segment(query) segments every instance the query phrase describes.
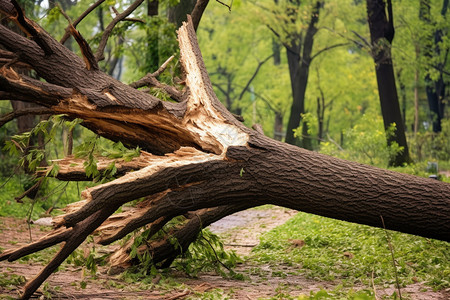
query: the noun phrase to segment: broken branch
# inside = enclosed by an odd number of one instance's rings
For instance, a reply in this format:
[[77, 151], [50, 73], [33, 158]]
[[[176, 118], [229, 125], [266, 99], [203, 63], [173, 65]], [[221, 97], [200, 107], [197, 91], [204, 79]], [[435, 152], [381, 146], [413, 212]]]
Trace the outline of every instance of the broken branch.
[[69, 24], [68, 28], [70, 33], [74, 38], [79, 46], [83, 56], [84, 62], [85, 60], [86, 68], [89, 70], [97, 70], [99, 69], [98, 64], [90, 47], [86, 40], [83, 38], [79, 31], [75, 29], [70, 18], [58, 4], [58, 6], [59, 10], [69, 23]]
[[[76, 28], [77, 25], [90, 13], [101, 4], [106, 0], [99, 0], [93, 4], [84, 12], [73, 22], [73, 26]], [[61, 39], [59, 43], [64, 44], [69, 37], [70, 37], [69, 28], [70, 27], [67, 27], [64, 35]]]

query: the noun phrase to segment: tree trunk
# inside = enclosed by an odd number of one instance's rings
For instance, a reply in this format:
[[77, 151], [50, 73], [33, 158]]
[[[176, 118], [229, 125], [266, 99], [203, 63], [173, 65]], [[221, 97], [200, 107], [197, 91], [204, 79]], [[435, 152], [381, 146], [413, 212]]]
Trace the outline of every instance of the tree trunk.
[[[413, 126], [414, 133], [414, 137], [416, 137], [419, 130], [419, 68], [415, 66], [414, 77], [414, 128]], [[415, 46], [416, 60], [418, 61], [419, 59], [419, 55], [420, 51], [418, 45]]]
[[[380, 227], [384, 218], [385, 228], [450, 241], [450, 185], [434, 180], [421, 178], [380, 169], [319, 154], [271, 139], [258, 132], [245, 127], [222, 105], [215, 95], [201, 56], [192, 22], [185, 23], [178, 32], [185, 87], [178, 103], [166, 102], [143, 92], [120, 82], [95, 68], [95, 64], [87, 57], [83, 60], [53, 39], [34, 22], [20, 17], [15, 19], [33, 38], [25, 38], [0, 25], [0, 43], [10, 52], [21, 53], [20, 62], [29, 65], [44, 81], [39, 81], [17, 73], [10, 67], [0, 69], [0, 99], [16, 99], [41, 104], [57, 114], [65, 114], [70, 118], [82, 118], [84, 126], [105, 137], [143, 148], [141, 156], [129, 162], [117, 159], [118, 179], [87, 189], [82, 194], [83, 200], [68, 206], [64, 215], [54, 217], [55, 230], [36, 242], [0, 254], [0, 260], [13, 260], [62, 242], [62, 248], [36, 278], [26, 284], [22, 298], [28, 299], [43, 282], [93, 231], [97, 231], [99, 244], [108, 244], [145, 225], [155, 231], [174, 217], [187, 214], [186, 224], [172, 233], [179, 237], [184, 250], [201, 227], [232, 212], [268, 203], [348, 221]], [[59, 161], [60, 171], [57, 177], [62, 180], [86, 178], [81, 162], [71, 156]], [[166, 267], [178, 253], [164, 239], [152, 246], [154, 257]], [[121, 205], [142, 197], [147, 197], [130, 211], [112, 215]], [[18, 13], [12, 5], [2, 0], [0, 9], [13, 17]], [[112, 160], [99, 157], [98, 169], [106, 168]], [[126, 246], [113, 262], [123, 262]], [[202, 223], [192, 217], [196, 213]]]
[[[443, 75], [444, 63], [438, 61], [437, 65], [439, 73], [439, 76], [437, 80], [432, 80], [430, 73], [430, 67], [428, 67], [425, 77], [426, 88], [426, 92], [429, 106], [433, 132], [438, 133], [442, 131], [441, 121], [444, 117], [445, 99], [445, 93], [446, 85], [443, 79]], [[429, 32], [428, 36], [429, 42], [425, 42], [424, 51], [424, 56], [430, 61], [430, 65], [435, 64], [432, 60], [434, 56], [439, 57], [441, 49], [440, 48], [440, 44], [442, 41], [443, 33], [441, 29], [436, 29], [433, 33]], [[419, 15], [421, 20], [428, 24], [432, 24], [430, 8], [430, 0], [420, 0], [420, 10]], [[442, 17], [445, 17], [448, 8], [449, 0], [444, 0], [441, 12]], [[448, 56], [448, 51], [446, 55]]]
[[302, 138], [296, 137], [294, 135], [294, 130], [298, 128], [302, 119], [302, 114], [305, 114], [305, 96], [309, 73], [309, 69], [312, 58], [311, 56], [314, 39], [317, 30], [316, 26], [318, 22], [320, 9], [322, 5], [322, 1], [316, 1], [311, 13], [311, 19], [308, 25], [304, 38], [300, 36], [296, 35], [289, 45], [286, 45], [287, 54], [293, 99], [290, 115], [288, 122], [285, 141], [290, 144], [297, 145], [307, 149], [312, 149], [311, 139], [309, 137], [307, 127], [307, 123], [303, 122]]
[[274, 132], [274, 139], [279, 141], [283, 141], [282, 140], [284, 136], [283, 129], [283, 115], [281, 112], [277, 111], [275, 111]]
[[145, 72], [152, 72], [156, 70], [159, 66], [159, 30], [160, 24], [158, 19], [157, 19], [159, 11], [159, 0], [147, 0], [147, 16], [150, 17], [150, 21], [152, 28], [148, 29], [146, 34], [147, 36], [147, 49], [145, 63]]
[[367, 7], [368, 17], [372, 46], [372, 53], [376, 67], [376, 74], [380, 101], [384, 124], [386, 132], [394, 123], [396, 127], [395, 134], [387, 136], [388, 145], [392, 145], [395, 141], [399, 146], [403, 147], [403, 151], [392, 157], [389, 163], [390, 166], [401, 166], [406, 163], [410, 163], [411, 161], [405, 134], [404, 123], [402, 119], [396, 86], [390, 48], [394, 35], [393, 18], [391, 0], [387, 0], [389, 20], [387, 17], [384, 0], [367, 0]]

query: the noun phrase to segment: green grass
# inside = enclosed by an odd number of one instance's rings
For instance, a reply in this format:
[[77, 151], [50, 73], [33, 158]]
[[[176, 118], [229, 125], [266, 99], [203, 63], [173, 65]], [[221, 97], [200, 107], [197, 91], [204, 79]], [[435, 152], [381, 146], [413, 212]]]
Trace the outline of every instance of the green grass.
[[[372, 276], [376, 285], [390, 285], [396, 282], [391, 255], [384, 230], [367, 226], [344, 222], [304, 213], [299, 213], [283, 225], [278, 227], [263, 235], [260, 244], [253, 251], [251, 259], [260, 262], [276, 265], [281, 263], [295, 265], [300, 264], [299, 272], [318, 280], [340, 280], [344, 286], [352, 286], [356, 284], [371, 285]], [[423, 282], [436, 289], [449, 288], [450, 264], [449, 260], [450, 248], [449, 243], [396, 232], [388, 231], [394, 250], [400, 284], [404, 286], [416, 282]], [[290, 240], [305, 240], [305, 245], [300, 248], [292, 247]]]
[[0, 177], [0, 186], [3, 186], [0, 190], [0, 217], [6, 217], [27, 218], [31, 213], [31, 219], [35, 220], [46, 215], [43, 214], [52, 206], [56, 209], [65, 207], [68, 204], [80, 200], [79, 194], [88, 184], [92, 186], [92, 183], [81, 182], [77, 184], [76, 182], [67, 183], [51, 178], [47, 178], [45, 184], [36, 198], [35, 202], [27, 197], [22, 199], [23, 203], [18, 203], [15, 198], [23, 193], [26, 186], [30, 186], [31, 179], [24, 175], [20, 176], [18, 175], [10, 178], [4, 177]]

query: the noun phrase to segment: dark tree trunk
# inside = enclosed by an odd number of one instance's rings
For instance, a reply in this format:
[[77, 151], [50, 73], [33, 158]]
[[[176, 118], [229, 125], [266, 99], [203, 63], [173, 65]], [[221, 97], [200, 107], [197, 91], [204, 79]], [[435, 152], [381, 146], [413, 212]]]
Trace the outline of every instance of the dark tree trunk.
[[[105, 137], [143, 148], [141, 155], [129, 162], [99, 157], [98, 168], [102, 171], [114, 160], [118, 169], [116, 180], [84, 190], [82, 194], [83, 201], [71, 204], [65, 214], [53, 218], [55, 229], [42, 239], [28, 245], [0, 253], [0, 260], [13, 260], [62, 242], [62, 248], [36, 278], [27, 283], [22, 298], [29, 298], [49, 275], [95, 230], [98, 243], [108, 244], [145, 225], [155, 231], [174, 217], [188, 215], [185, 226], [174, 229], [173, 233], [186, 248], [203, 225], [238, 210], [269, 203], [333, 218], [380, 227], [385, 223], [385, 228], [450, 241], [450, 185], [439, 181], [397, 173], [326, 156], [271, 139], [244, 126], [223, 106], [214, 93], [199, 48], [191, 19], [179, 29], [180, 61], [185, 77], [185, 85], [178, 103], [166, 102], [134, 88], [140, 86], [136, 83], [125, 85], [92, 66], [88, 58], [84, 61], [52, 38], [33, 21], [16, 19], [33, 34], [33, 39], [25, 38], [0, 25], [0, 43], [10, 53], [21, 52], [20, 63], [29, 65], [45, 82], [17, 74], [12, 68], [3, 68], [0, 74], [0, 99], [18, 99], [43, 105], [56, 114], [64, 114], [71, 118], [82, 118], [84, 126]], [[86, 179], [82, 163], [71, 156], [58, 161], [60, 169], [57, 179]], [[152, 245], [154, 254], [163, 265], [168, 265], [179, 252], [174, 252], [168, 238]], [[119, 214], [113, 214], [121, 205], [143, 197], [147, 198], [130, 210]], [[0, 9], [11, 16], [17, 15], [14, 7], [4, 0], [0, 5]], [[195, 212], [204, 223], [200, 227], [196, 218], [189, 218]], [[112, 262], [123, 262], [118, 255]]]
[[317, 30], [316, 26], [318, 22], [319, 18], [320, 9], [322, 5], [322, 1], [316, 1], [311, 13], [311, 18], [307, 29], [303, 39], [303, 34], [296, 35], [289, 45], [286, 45], [287, 54], [293, 99], [290, 114], [288, 121], [285, 140], [287, 143], [300, 146], [306, 149], [312, 149], [311, 139], [309, 137], [306, 123], [303, 123], [302, 138], [296, 137], [294, 135], [294, 130], [298, 128], [302, 119], [302, 116], [305, 112], [305, 96], [309, 73], [309, 69], [312, 58], [311, 56], [314, 39]]
[[[22, 116], [17, 118], [17, 125], [18, 133], [22, 133], [30, 131], [36, 124], [36, 120], [34, 116], [32, 115], [25, 115], [27, 116]], [[20, 111], [26, 109], [38, 107], [40, 107], [32, 103], [30, 103], [19, 101], [11, 101], [11, 104], [14, 111]]]
[[280, 112], [276, 111], [275, 113], [274, 130], [274, 139], [279, 141], [283, 141], [282, 140], [284, 136], [283, 129], [284, 128], [283, 121], [283, 114]]
[[390, 128], [393, 123], [396, 127], [395, 135], [391, 135], [387, 137], [388, 143], [390, 145], [395, 142], [400, 146], [403, 147], [403, 151], [398, 153], [395, 157], [392, 157], [389, 163], [392, 166], [401, 166], [406, 163], [410, 163], [411, 161], [405, 134], [404, 123], [402, 119], [396, 87], [393, 67], [391, 55], [391, 44], [394, 37], [394, 31], [391, 1], [387, 0], [388, 6], [387, 8], [389, 19], [386, 14], [386, 8], [384, 0], [367, 0], [367, 7], [368, 17], [372, 46], [372, 53], [375, 63], [379, 95], [384, 124], [386, 131]]
[[159, 26], [160, 24], [158, 19], [157, 19], [159, 11], [159, 0], [147, 0], [147, 16], [151, 18], [151, 27], [147, 31], [147, 46], [145, 68], [144, 72], [153, 72], [158, 69], [159, 65]]
[[[433, 80], [430, 75], [430, 67], [425, 74], [426, 92], [429, 106], [433, 132], [438, 133], [442, 131], [441, 121], [444, 117], [445, 101], [445, 93], [446, 85], [443, 79], [443, 73], [444, 63], [438, 63], [439, 78], [437, 80]], [[424, 54], [427, 59], [432, 60], [433, 56], [439, 56], [441, 51], [440, 48], [440, 44], [442, 41], [443, 33], [441, 29], [437, 29], [432, 33], [428, 33], [428, 40], [433, 42], [425, 42], [424, 50]], [[425, 24], [432, 24], [430, 8], [430, 0], [420, 0], [420, 10], [419, 14], [420, 18]], [[441, 11], [441, 15], [445, 18], [449, 3], [449, 0], [443, 0], [443, 5]]]
[[279, 65], [281, 64], [281, 47], [280, 43], [276, 39], [272, 39], [273, 60], [274, 65], [278, 66]]

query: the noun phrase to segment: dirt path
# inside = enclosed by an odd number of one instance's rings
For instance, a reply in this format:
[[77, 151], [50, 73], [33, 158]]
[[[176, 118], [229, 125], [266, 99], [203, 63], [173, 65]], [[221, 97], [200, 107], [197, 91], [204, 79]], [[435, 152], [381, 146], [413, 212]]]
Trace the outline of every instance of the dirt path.
[[[117, 276], [106, 276], [106, 268], [101, 268], [95, 280], [89, 277], [85, 277], [81, 268], [67, 267], [52, 275], [44, 286], [40, 290], [40, 298], [45, 299], [48, 294], [53, 299], [200, 299], [203, 292], [213, 293], [208, 299], [264, 299], [285, 294], [290, 296], [309, 295], [310, 291], [317, 291], [322, 288], [329, 290], [337, 286], [338, 282], [315, 281], [307, 279], [296, 272], [298, 267], [280, 265], [274, 266], [254, 264], [244, 259], [244, 263], [238, 266], [235, 271], [244, 274], [247, 280], [225, 279], [215, 274], [209, 273], [202, 273], [196, 278], [190, 278], [183, 274], [173, 273], [168, 280], [163, 279], [157, 285], [143, 285], [138, 282], [126, 283]], [[222, 237], [227, 248], [233, 249], [242, 257], [249, 255], [252, 248], [257, 245], [261, 234], [285, 222], [294, 215], [295, 211], [274, 207], [264, 207], [237, 213], [211, 225], [210, 229]], [[4, 249], [15, 247], [17, 243], [28, 242], [29, 238], [28, 226], [25, 222], [3, 217], [0, 221], [0, 246]], [[38, 262], [18, 263], [0, 262], [0, 276], [7, 277], [22, 275], [30, 279], [41, 270], [42, 264]], [[429, 291], [423, 292], [423, 285], [417, 284], [405, 288], [402, 292], [410, 294], [410, 299], [424, 300], [439, 299], [450, 299], [450, 293], [443, 292], [437, 293]], [[6, 287], [0, 286], [0, 298], [17, 297], [21, 285]], [[34, 239], [45, 234], [46, 227], [32, 225], [32, 235]], [[383, 295], [392, 295], [393, 289], [377, 290], [380, 299]], [[277, 274], [290, 274], [287, 276], [281, 276]]]

